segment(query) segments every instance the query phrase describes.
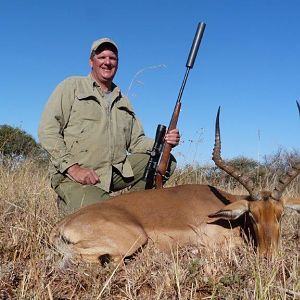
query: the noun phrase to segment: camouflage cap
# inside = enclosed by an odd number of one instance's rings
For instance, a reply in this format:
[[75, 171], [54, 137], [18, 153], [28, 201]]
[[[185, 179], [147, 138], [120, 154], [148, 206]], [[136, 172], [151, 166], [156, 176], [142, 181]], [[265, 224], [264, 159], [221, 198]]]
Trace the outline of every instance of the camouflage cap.
[[101, 45], [106, 44], [111, 44], [116, 51], [117, 54], [118, 52], [118, 48], [115, 42], [113, 41], [109, 38], [103, 38], [99, 39], [93, 42], [91, 48], [90, 54], [92, 54], [92, 52], [97, 50]]

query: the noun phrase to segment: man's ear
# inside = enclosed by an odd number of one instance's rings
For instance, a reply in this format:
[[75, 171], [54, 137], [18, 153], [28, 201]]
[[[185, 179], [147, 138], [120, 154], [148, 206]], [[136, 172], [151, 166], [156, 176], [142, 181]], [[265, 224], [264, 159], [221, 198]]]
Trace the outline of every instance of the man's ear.
[[285, 200], [284, 201], [284, 207], [285, 207], [295, 210], [299, 213], [300, 213], [300, 199], [299, 197], [297, 198], [288, 198]]
[[241, 216], [242, 214], [246, 213], [249, 209], [249, 204], [247, 200], [240, 200], [238, 201], [225, 206], [224, 208], [215, 213], [209, 215], [209, 217], [214, 218], [221, 218], [229, 220], [234, 220]]

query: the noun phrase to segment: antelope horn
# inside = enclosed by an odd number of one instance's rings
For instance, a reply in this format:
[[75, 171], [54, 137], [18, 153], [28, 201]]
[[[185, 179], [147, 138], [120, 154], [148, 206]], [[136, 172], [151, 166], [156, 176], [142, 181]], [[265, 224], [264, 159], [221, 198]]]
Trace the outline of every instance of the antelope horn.
[[295, 163], [288, 172], [280, 177], [278, 182], [272, 193], [272, 198], [274, 198], [276, 200], [280, 200], [281, 197], [283, 192], [288, 185], [299, 175], [300, 171], [300, 161], [299, 161]]
[[253, 186], [254, 186], [253, 182], [248, 176], [244, 176], [243, 174], [231, 166], [227, 165], [223, 160], [221, 157], [221, 147], [220, 128], [219, 124], [220, 106], [218, 109], [215, 126], [215, 141], [212, 158], [216, 165], [221, 169], [234, 178], [241, 184], [243, 185], [245, 189], [249, 192], [250, 196], [253, 200], [261, 200], [261, 198], [257, 190], [255, 190]]
[[[272, 197], [276, 200], [280, 200], [281, 197], [283, 192], [288, 185], [299, 175], [300, 171], [300, 161], [297, 162], [291, 166], [291, 169], [285, 174], [280, 177], [278, 183], [274, 189], [272, 193]], [[300, 116], [300, 106], [298, 101], [296, 101], [298, 109], [299, 114]]]

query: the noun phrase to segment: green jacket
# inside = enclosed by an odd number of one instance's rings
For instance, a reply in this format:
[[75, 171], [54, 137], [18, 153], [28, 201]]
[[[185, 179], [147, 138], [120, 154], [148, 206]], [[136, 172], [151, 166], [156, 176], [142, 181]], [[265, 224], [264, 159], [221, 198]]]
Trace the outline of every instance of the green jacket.
[[105, 96], [90, 75], [86, 77], [69, 77], [59, 84], [50, 97], [42, 115], [38, 133], [41, 144], [50, 155], [51, 160], [50, 171], [51, 181], [54, 188], [66, 177], [65, 172], [68, 168], [76, 163], [83, 167], [95, 169], [101, 181], [96, 185], [109, 193], [112, 173], [112, 166], [116, 167], [124, 177], [133, 177], [133, 172], [127, 157], [128, 153], [144, 153], [152, 148], [153, 140], [146, 137], [140, 122], [136, 117], [128, 98], [123, 95], [115, 84], [111, 93], [111, 105], [109, 105]]

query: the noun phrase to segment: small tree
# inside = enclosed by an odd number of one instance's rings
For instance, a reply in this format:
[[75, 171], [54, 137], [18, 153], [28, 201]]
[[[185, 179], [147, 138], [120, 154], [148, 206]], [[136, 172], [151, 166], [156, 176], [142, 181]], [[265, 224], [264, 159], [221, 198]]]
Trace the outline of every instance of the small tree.
[[39, 145], [32, 136], [27, 133], [19, 128], [14, 127], [7, 125], [0, 125], [0, 151], [2, 158], [19, 159], [24, 159], [30, 156], [39, 156], [41, 153], [41, 149]]

